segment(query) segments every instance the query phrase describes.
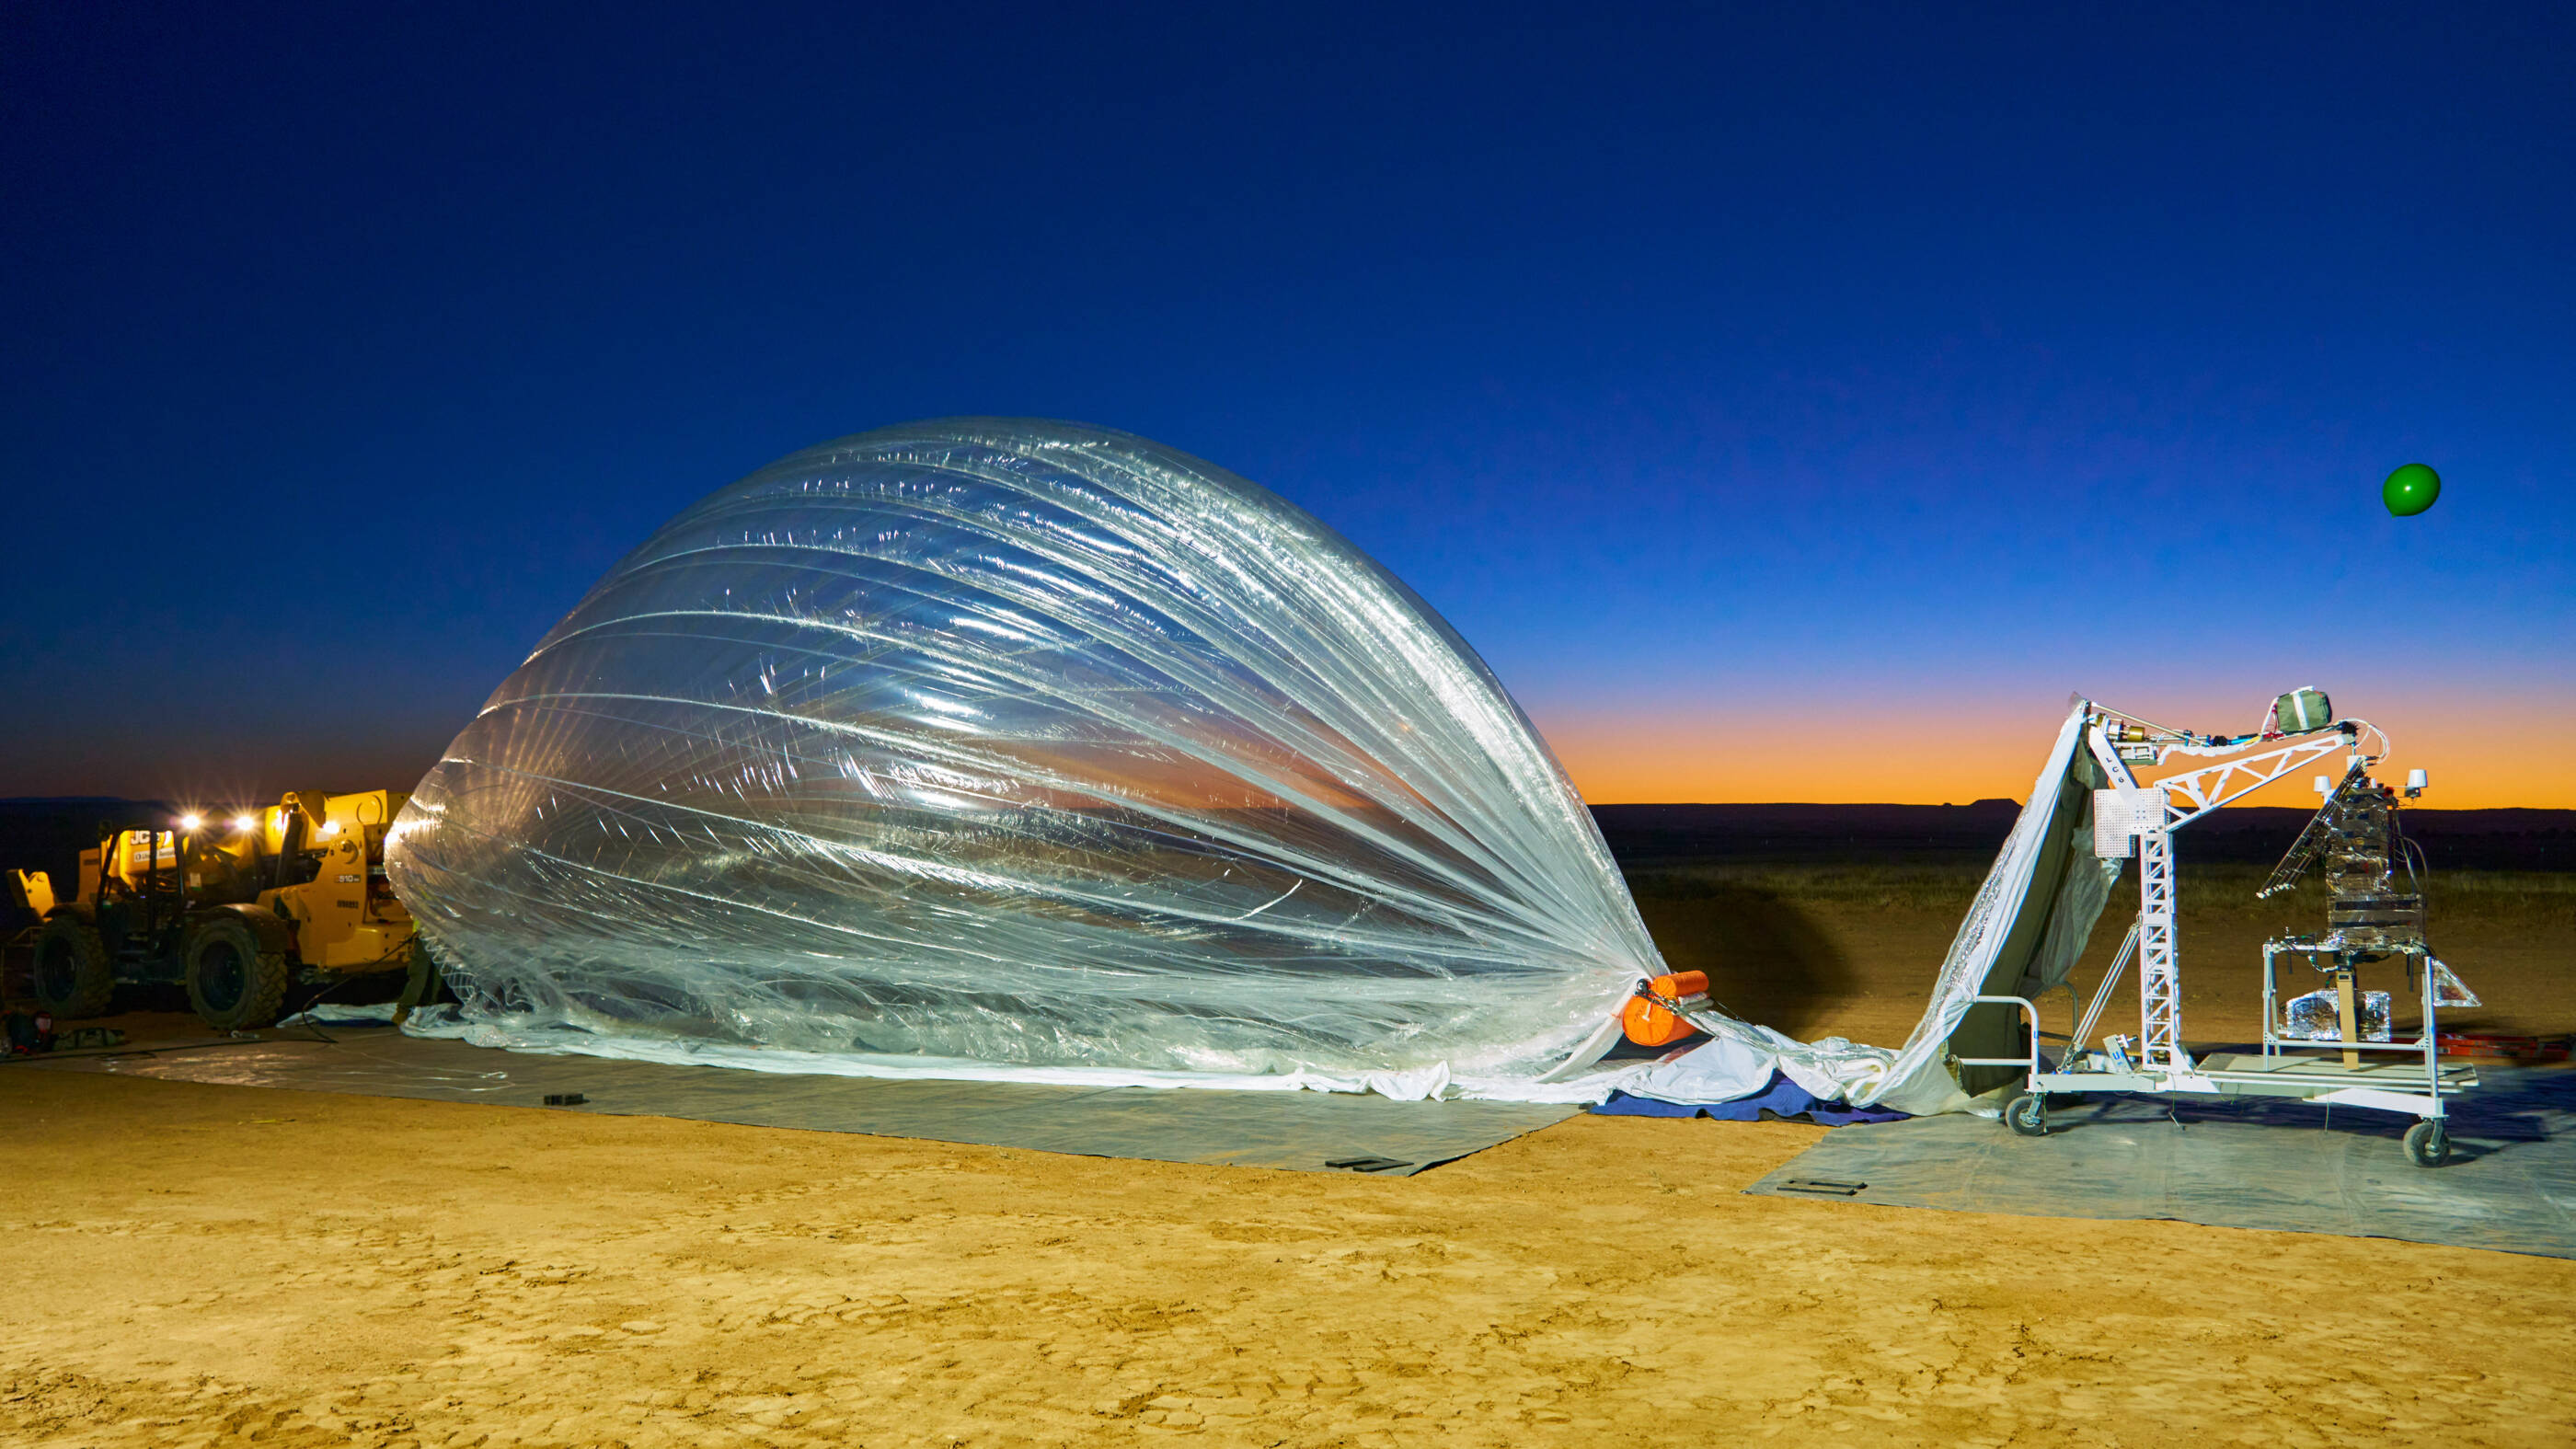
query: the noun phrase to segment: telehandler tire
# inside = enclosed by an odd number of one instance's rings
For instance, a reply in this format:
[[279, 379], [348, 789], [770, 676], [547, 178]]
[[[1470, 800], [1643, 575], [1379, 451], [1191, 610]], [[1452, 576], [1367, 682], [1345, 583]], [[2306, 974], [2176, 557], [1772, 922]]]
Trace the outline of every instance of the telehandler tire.
[[106, 1012], [115, 988], [114, 968], [99, 931], [77, 916], [58, 914], [42, 923], [34, 946], [33, 993], [38, 1003], [61, 1021], [97, 1017]]
[[229, 1031], [262, 1028], [275, 1023], [292, 977], [283, 955], [264, 952], [257, 932], [236, 916], [218, 916], [195, 927], [182, 947], [186, 986], [192, 1009], [214, 1029]]

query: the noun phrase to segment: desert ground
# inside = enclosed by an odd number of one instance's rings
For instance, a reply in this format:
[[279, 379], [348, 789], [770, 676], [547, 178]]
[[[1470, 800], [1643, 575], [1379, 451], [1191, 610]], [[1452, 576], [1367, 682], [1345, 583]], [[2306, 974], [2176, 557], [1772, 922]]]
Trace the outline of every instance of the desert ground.
[[[1107, 1160], [906, 1140], [171, 1083], [0, 1067], [0, 1205], [13, 1271], [0, 1302], [0, 1442], [33, 1445], [1054, 1445], [1184, 1440], [1215, 1445], [1845, 1444], [2566, 1445], [2576, 1430], [2576, 1262], [2452, 1248], [2184, 1225], [2015, 1218], [1744, 1196], [1738, 1191], [1822, 1135], [1814, 1126], [1580, 1117], [1418, 1177], [1396, 1180]], [[1640, 903], [1675, 965], [1709, 967], [1729, 1005], [1794, 1031], [1892, 1043], [1911, 1025], [1975, 871], [1730, 865], [1638, 872]], [[2489, 874], [2436, 883], [2438, 947], [2490, 1004], [2460, 1025], [2538, 1034], [2576, 1029], [2576, 890], [2567, 876]], [[2197, 1039], [2241, 1039], [2253, 1030], [2251, 942], [2317, 912], [2315, 893], [2254, 907], [2247, 891], [2185, 890], [2186, 1025]]]

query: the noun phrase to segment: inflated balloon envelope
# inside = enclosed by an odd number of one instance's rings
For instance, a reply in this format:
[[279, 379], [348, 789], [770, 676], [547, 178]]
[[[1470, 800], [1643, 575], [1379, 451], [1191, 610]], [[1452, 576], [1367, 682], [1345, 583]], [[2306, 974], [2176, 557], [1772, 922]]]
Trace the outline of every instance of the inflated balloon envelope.
[[387, 868], [463, 1002], [451, 1029], [491, 1042], [821, 1070], [1245, 1085], [1323, 1084], [1527, 1096], [1598, 1055], [1623, 999], [1663, 967], [1583, 801], [1494, 675], [1426, 603], [1348, 541], [1279, 496], [1212, 465], [1133, 436], [1061, 423], [967, 418], [888, 428], [799, 451], [690, 507], [612, 569], [493, 694], [397, 820]]

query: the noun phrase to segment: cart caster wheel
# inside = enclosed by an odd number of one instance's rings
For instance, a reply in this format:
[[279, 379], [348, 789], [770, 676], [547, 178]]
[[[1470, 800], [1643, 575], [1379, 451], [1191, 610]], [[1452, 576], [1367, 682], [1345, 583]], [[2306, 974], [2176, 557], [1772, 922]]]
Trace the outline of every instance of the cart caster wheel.
[[2006, 1104], [2003, 1115], [2007, 1126], [2018, 1135], [2034, 1137], [2046, 1135], [2048, 1131], [2045, 1098], [2035, 1093], [2024, 1093], [2013, 1098]]
[[2450, 1146], [2445, 1126], [2440, 1121], [2420, 1120], [2404, 1134], [2403, 1145], [2410, 1160], [2420, 1167], [2433, 1168], [2443, 1165], [2449, 1157]]

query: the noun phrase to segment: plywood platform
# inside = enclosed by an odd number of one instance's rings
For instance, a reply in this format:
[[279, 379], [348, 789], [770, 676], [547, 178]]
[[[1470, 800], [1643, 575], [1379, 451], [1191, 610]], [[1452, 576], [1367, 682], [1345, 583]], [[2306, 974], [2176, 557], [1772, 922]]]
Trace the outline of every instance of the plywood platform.
[[[2214, 1053], [2198, 1061], [2199, 1071], [2215, 1079], [2274, 1082], [2327, 1089], [2365, 1087], [2422, 1092], [2428, 1078], [2422, 1056], [2393, 1053], [2365, 1054], [2358, 1064], [2347, 1065], [2338, 1054], [2327, 1056], [2300, 1054], [2267, 1057], [2258, 1053]], [[2443, 1062], [2438, 1069], [2444, 1094], [2472, 1089], [2479, 1083], [2475, 1068], [2467, 1063]]]

